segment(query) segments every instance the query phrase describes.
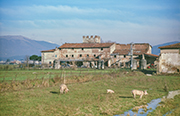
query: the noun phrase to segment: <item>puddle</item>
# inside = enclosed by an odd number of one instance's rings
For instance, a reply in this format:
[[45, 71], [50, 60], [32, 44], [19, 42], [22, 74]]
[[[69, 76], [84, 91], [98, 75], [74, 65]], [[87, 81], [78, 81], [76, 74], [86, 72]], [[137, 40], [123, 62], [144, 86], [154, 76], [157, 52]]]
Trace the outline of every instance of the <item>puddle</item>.
[[135, 116], [133, 115], [138, 116], [147, 116], [148, 113], [151, 112], [156, 109], [156, 108], [159, 104], [161, 102], [161, 98], [157, 98], [159, 99], [155, 99], [151, 101], [151, 102], [147, 104], [148, 106], [147, 107], [147, 111], [145, 112], [143, 108], [141, 108], [137, 111], [139, 112], [133, 111], [132, 112], [133, 109], [130, 110], [126, 112], [123, 113], [125, 114], [115, 115], [113, 116], [128, 116], [126, 115], [131, 116]]

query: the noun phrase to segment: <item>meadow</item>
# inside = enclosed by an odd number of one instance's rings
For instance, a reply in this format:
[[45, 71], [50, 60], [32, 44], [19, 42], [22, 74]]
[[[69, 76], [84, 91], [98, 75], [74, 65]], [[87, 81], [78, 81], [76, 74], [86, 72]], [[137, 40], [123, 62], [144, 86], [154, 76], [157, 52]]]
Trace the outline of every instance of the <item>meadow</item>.
[[[87, 69], [78, 69], [74, 70], [70, 69], [58, 70], [0, 70], [0, 115], [12, 115], [16, 116], [27, 115], [55, 115], [64, 116], [68, 115], [87, 116], [113, 115], [120, 114], [136, 106], [145, 105], [152, 100], [157, 98], [161, 98], [165, 95], [170, 91], [180, 89], [180, 74], [164, 75], [158, 75], [146, 76], [143, 72], [139, 70], [135, 71], [131, 71], [128, 69], [109, 69], [103, 70]], [[173, 113], [169, 115], [179, 115], [180, 107], [180, 97], [179, 95], [175, 97], [175, 99], [168, 100], [161, 102], [162, 106], [157, 108], [158, 109], [148, 115], [161, 115], [165, 113], [174, 109]], [[135, 100], [130, 92], [134, 89], [147, 90], [150, 95], [144, 96], [140, 100], [138, 95]], [[59, 85], [65, 82], [70, 90], [67, 94], [59, 94]], [[115, 94], [107, 94], [105, 90], [110, 89], [115, 90]]]

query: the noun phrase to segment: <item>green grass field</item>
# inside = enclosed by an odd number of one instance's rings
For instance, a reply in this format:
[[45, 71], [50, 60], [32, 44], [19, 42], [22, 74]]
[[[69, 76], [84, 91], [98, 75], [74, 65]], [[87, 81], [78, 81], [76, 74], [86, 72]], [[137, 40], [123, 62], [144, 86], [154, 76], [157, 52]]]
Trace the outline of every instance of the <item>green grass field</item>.
[[[63, 70], [46, 70], [12, 71], [1, 71], [0, 77], [1, 81], [0, 85], [1, 89], [0, 98], [0, 115], [4, 116], [7, 115], [21, 116], [28, 115], [56, 115], [63, 116], [67, 115], [71, 116], [75, 115], [80, 116], [86, 115], [87, 116], [111, 115], [121, 114], [125, 111], [131, 109], [136, 106], [144, 105], [148, 103], [152, 100], [157, 98], [161, 98], [169, 91], [180, 89], [180, 79], [179, 75], [159, 75], [147, 76], [143, 73], [139, 71], [132, 72], [129, 70], [121, 70], [117, 69], [105, 70], [97, 70], [80, 69], [76, 70], [64, 70], [64, 73], [60, 72]], [[149, 115], [161, 115], [175, 108], [174, 115], [178, 114], [180, 110], [180, 106], [178, 104], [180, 100], [178, 95], [174, 100], [171, 100], [163, 103], [165, 107], [160, 107]], [[131, 92], [133, 89], [146, 90], [148, 91], [149, 95], [145, 96], [140, 100], [138, 95], [136, 99], [132, 98]], [[59, 85], [63, 83], [63, 79], [58, 81], [57, 77], [58, 78], [63, 78], [65, 74], [67, 85], [70, 91], [66, 94], [59, 94]], [[105, 90], [110, 89], [115, 90], [115, 94], [107, 94]], [[43, 86], [42, 82], [47, 82], [49, 86]], [[165, 84], [168, 86], [167, 91], [164, 88]], [[49, 73], [52, 73], [50, 78]], [[46, 78], [43, 81], [42, 77]], [[39, 86], [35, 83], [38, 82]]]

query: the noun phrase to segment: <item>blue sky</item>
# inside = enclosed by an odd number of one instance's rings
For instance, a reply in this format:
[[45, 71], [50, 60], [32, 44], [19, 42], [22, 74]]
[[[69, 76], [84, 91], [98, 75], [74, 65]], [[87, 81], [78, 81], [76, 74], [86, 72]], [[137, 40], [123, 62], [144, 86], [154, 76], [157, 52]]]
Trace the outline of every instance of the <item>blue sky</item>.
[[155, 45], [167, 42], [174, 41], [180, 41], [180, 0], [0, 0], [0, 35], [21, 35], [30, 38], [30, 39], [47, 41], [56, 43], [60, 45], [66, 42], [69, 43], [82, 43], [82, 35], [99, 35], [104, 42], [110, 41], [125, 44], [133, 42], [138, 43], [150, 43], [151, 45]]

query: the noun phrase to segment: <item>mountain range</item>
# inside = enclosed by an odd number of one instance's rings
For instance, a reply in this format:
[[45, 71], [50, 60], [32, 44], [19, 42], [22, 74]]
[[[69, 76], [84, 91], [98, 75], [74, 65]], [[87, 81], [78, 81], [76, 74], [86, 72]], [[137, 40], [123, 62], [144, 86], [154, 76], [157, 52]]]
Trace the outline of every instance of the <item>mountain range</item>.
[[[44, 50], [54, 49], [55, 47], [59, 47], [60, 45], [44, 41], [39, 41], [30, 39], [26, 37], [20, 36], [12, 36], [8, 35], [10, 36], [0, 36], [0, 61], [6, 61], [7, 59], [14, 60], [24, 60], [25, 58], [25, 56], [37, 55], [39, 56], [41, 55], [41, 51]], [[153, 46], [152, 47], [152, 54], [154, 54], [159, 55], [160, 51], [160, 49], [158, 49], [158, 47], [173, 44], [180, 42], [180, 41], [172, 41], [174, 42], [165, 43]]]
[[44, 50], [55, 49], [53, 48], [58, 47], [61, 45], [50, 43], [51, 42], [41, 41], [33, 40], [26, 37], [20, 36], [0, 36], [0, 61], [3, 60], [5, 60], [4, 61], [8, 59], [12, 60], [16, 59], [17, 60], [24, 60], [26, 55], [29, 56], [33, 55], [37, 55], [39, 56], [41, 55], [41, 51]]

